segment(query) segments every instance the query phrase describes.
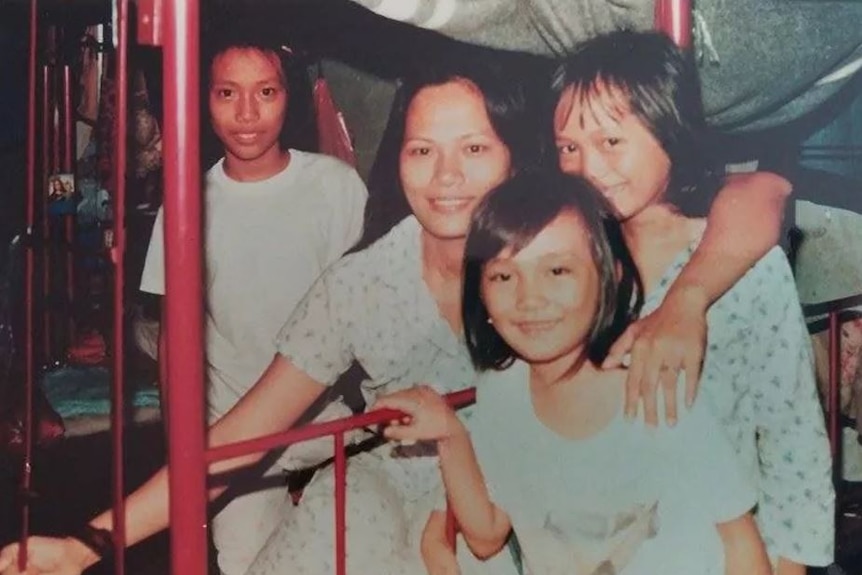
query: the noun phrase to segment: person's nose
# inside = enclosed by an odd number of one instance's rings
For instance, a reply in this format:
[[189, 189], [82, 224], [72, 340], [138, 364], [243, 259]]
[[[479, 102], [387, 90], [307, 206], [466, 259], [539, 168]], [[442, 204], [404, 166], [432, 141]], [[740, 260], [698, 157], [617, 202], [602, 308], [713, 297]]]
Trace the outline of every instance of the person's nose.
[[443, 150], [438, 155], [435, 166], [435, 178], [439, 184], [446, 187], [450, 187], [459, 184], [463, 179], [463, 167], [460, 155], [456, 151]]
[[607, 160], [599, 150], [586, 149], [582, 152], [581, 175], [594, 185], [600, 186], [605, 182], [610, 171], [610, 167]]
[[519, 280], [517, 286], [517, 306], [520, 311], [531, 311], [539, 308], [545, 303], [545, 298], [542, 289], [541, 283], [538, 279], [524, 275]]
[[253, 122], [259, 118], [259, 110], [257, 101], [252, 94], [244, 94], [237, 100], [236, 117], [239, 122], [244, 123]]

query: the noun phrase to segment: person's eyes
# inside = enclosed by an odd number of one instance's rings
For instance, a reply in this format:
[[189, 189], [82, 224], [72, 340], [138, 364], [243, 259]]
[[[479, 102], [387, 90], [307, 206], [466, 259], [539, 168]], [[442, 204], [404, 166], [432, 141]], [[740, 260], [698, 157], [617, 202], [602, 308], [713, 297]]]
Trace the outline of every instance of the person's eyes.
[[266, 87], [261, 90], [261, 95], [268, 98], [274, 97], [278, 93], [278, 89], [274, 87]]
[[220, 99], [227, 99], [231, 98], [234, 94], [233, 90], [229, 88], [219, 88], [215, 90], [216, 96]]
[[576, 153], [578, 149], [577, 145], [569, 143], [570, 144], [563, 144], [557, 146], [559, 156], [560, 155], [570, 155]]
[[622, 143], [622, 139], [618, 137], [609, 136], [604, 139], [603, 143], [604, 149], [611, 149], [616, 147]]
[[417, 157], [427, 156], [431, 154], [431, 148], [427, 146], [411, 146], [406, 149], [407, 155]]
[[489, 149], [489, 146], [485, 144], [474, 143], [466, 146], [466, 151], [471, 155], [476, 155], [481, 154], [485, 152]]
[[568, 275], [572, 273], [572, 269], [566, 266], [558, 265], [559, 266], [554, 266], [550, 268], [550, 273], [554, 276], [559, 276]]
[[512, 276], [508, 273], [502, 272], [497, 272], [489, 275], [488, 280], [492, 282], [505, 282], [510, 280]]

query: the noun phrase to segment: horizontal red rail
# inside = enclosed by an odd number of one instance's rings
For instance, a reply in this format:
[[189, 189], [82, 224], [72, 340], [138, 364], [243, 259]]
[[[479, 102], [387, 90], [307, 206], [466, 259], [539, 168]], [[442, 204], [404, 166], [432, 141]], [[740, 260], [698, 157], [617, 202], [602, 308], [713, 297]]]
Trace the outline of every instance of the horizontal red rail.
[[[286, 431], [257, 438], [211, 448], [206, 451], [205, 458], [208, 463], [232, 458], [251, 453], [261, 452], [295, 443], [329, 435], [334, 435], [369, 426], [381, 424], [403, 416], [401, 412], [389, 409], [382, 409], [323, 423], [314, 423]], [[467, 405], [475, 401], [475, 388], [471, 388], [451, 393], [444, 396], [448, 404], [456, 408]]]

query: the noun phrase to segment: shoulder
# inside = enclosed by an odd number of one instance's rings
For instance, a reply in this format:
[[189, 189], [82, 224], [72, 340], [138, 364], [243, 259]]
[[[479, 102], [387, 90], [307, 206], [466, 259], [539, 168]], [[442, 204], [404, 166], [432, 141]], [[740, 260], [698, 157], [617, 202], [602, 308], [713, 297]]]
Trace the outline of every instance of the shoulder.
[[317, 175], [333, 179], [356, 180], [361, 180], [358, 174], [354, 168], [345, 162], [337, 158], [328, 155], [291, 149], [292, 162], [295, 162], [295, 167], [315, 173]]
[[499, 370], [490, 369], [482, 372], [476, 379], [476, 404], [486, 407], [491, 406], [498, 407], [509, 402], [518, 391], [523, 392], [529, 382], [529, 368], [526, 363], [516, 360], [512, 365], [505, 369]]

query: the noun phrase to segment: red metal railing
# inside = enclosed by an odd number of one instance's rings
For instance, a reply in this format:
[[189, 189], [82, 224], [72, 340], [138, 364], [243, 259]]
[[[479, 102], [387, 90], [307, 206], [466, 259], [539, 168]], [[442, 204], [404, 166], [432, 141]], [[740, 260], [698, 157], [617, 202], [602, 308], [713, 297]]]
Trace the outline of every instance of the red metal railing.
[[[336, 574], [345, 573], [345, 472], [344, 432], [384, 422], [400, 415], [387, 409], [327, 423], [314, 424], [287, 432], [206, 450], [203, 411], [203, 394], [201, 220], [199, 159], [199, 6], [197, 0], [139, 0], [138, 5], [139, 40], [144, 44], [162, 45], [164, 57], [164, 94], [163, 145], [165, 186], [164, 215], [166, 263], [166, 304], [167, 375], [171, 383], [168, 419], [169, 439], [171, 547], [183, 553], [172, 552], [172, 573], [197, 574], [206, 573], [206, 463], [334, 434], [336, 486]], [[115, 267], [115, 321], [112, 431], [114, 450], [114, 541], [116, 549], [115, 573], [122, 575], [124, 568], [124, 531], [122, 417], [123, 372], [122, 347], [122, 314], [125, 178], [127, 0], [116, 0], [118, 55], [115, 196], [115, 231], [111, 257]], [[33, 236], [35, 196], [35, 145], [37, 0], [31, 0], [30, 27], [30, 66], [28, 124], [27, 223], [29, 235]], [[656, 0], [656, 28], [666, 31], [680, 46], [691, 46], [691, 8], [689, 0]], [[29, 247], [26, 262], [26, 294], [27, 429], [32, 431], [33, 341], [33, 247]], [[26, 433], [22, 489], [29, 490], [32, 433]], [[43, 115], [44, 174], [50, 173], [48, 113]], [[474, 401], [473, 389], [446, 396], [457, 407]], [[25, 503], [22, 537], [27, 538], [29, 515]], [[449, 514], [446, 531], [454, 542], [455, 524]], [[59, 165], [59, 141], [54, 137], [54, 167]], [[22, 569], [27, 545], [22, 545], [19, 559]], [[72, 153], [71, 139], [66, 141], [66, 155]], [[46, 95], [50, 70], [44, 71]]]

